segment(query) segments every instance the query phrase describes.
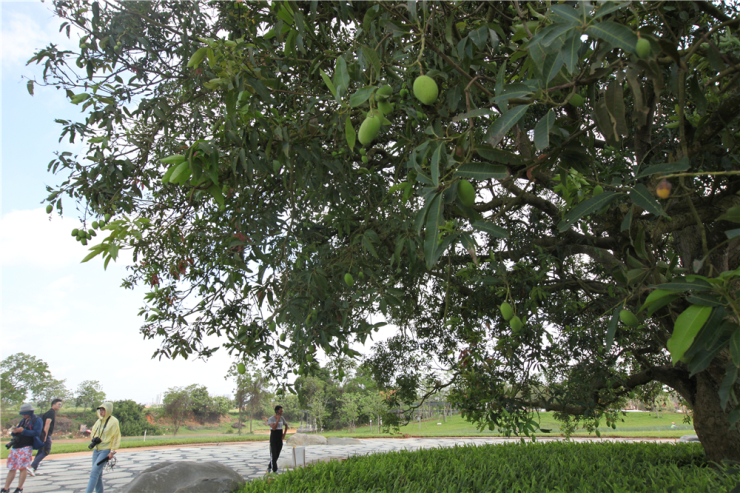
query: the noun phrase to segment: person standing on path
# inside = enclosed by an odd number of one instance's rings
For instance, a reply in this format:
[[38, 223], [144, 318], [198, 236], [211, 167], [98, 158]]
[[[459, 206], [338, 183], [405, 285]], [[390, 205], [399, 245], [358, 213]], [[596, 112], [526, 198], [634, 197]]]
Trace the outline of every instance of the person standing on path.
[[271, 429], [270, 436], [270, 449], [271, 461], [267, 469], [268, 474], [272, 468], [273, 473], [278, 471], [277, 462], [283, 446], [283, 441], [287, 434], [288, 424], [283, 417], [283, 408], [279, 405], [275, 407], [275, 415], [268, 419], [268, 425]]
[[120, 429], [118, 420], [112, 416], [113, 407], [111, 402], [106, 402], [96, 409], [98, 418], [92, 430], [92, 439], [91, 443], [94, 447], [92, 458], [92, 467], [86, 493], [104, 493], [102, 473], [106, 463], [102, 461], [113, 458], [118, 448], [120, 447], [121, 437]]
[[6, 479], [5, 484], [0, 493], [9, 493], [9, 489], [16, 475], [16, 471], [20, 470], [18, 487], [13, 493], [22, 493], [28, 470], [27, 469], [32, 460], [32, 454], [34, 443], [34, 438], [39, 437], [42, 431], [43, 426], [41, 418], [35, 415], [33, 406], [30, 404], [23, 404], [20, 409], [19, 413], [24, 417], [17, 427], [11, 429], [13, 444], [8, 456], [7, 463], [8, 473]]
[[32, 476], [36, 476], [36, 472], [42, 460], [51, 453], [52, 440], [51, 439], [54, 429], [56, 414], [61, 408], [63, 404], [62, 399], [56, 398], [51, 401], [51, 408], [42, 416], [43, 428], [40, 438], [44, 443], [44, 447], [38, 450], [36, 457], [27, 472]]

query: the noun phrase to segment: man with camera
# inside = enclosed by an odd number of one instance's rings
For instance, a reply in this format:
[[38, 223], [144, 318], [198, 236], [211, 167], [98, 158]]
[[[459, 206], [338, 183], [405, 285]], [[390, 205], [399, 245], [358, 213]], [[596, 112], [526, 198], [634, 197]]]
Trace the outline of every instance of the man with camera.
[[54, 429], [56, 414], [61, 408], [63, 403], [62, 399], [56, 398], [51, 401], [51, 408], [42, 416], [43, 428], [40, 438], [44, 443], [44, 447], [38, 450], [37, 454], [32, 464], [28, 469], [28, 473], [32, 476], [36, 476], [36, 472], [42, 460], [51, 453], [52, 440], [51, 439]]
[[283, 408], [279, 405], [275, 407], [275, 415], [270, 417], [268, 420], [268, 425], [271, 429], [270, 436], [270, 450], [271, 460], [267, 470], [268, 474], [272, 468], [273, 473], [278, 471], [277, 463], [288, 428], [288, 424], [283, 417]]
[[5, 446], [10, 449], [7, 461], [7, 467], [9, 470], [6, 479], [5, 484], [0, 493], [9, 493], [9, 489], [16, 475], [16, 471], [20, 471], [18, 486], [14, 493], [22, 493], [25, 480], [27, 476], [27, 469], [32, 460], [32, 453], [34, 446], [34, 438], [38, 438], [42, 431], [43, 426], [41, 418], [35, 415], [33, 406], [30, 404], [22, 404], [19, 414], [23, 415], [23, 419], [18, 426], [11, 429], [12, 438], [10, 443]]
[[120, 429], [118, 420], [112, 416], [112, 403], [106, 402], [97, 408], [98, 419], [92, 429], [92, 438], [88, 448], [93, 449], [92, 463], [92, 467], [86, 493], [103, 493], [104, 489], [102, 475], [103, 470], [107, 462], [113, 458], [120, 445], [121, 439]]

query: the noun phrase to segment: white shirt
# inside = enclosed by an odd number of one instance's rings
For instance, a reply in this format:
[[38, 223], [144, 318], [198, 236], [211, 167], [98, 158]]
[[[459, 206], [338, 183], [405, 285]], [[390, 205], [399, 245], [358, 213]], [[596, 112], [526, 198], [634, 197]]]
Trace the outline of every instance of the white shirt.
[[[280, 416], [280, 422], [277, 423], [276, 430], [282, 430], [282, 427], [283, 423], [286, 423], [284, 417]], [[274, 415], [268, 419], [268, 426], [276, 423], [276, 419]]]

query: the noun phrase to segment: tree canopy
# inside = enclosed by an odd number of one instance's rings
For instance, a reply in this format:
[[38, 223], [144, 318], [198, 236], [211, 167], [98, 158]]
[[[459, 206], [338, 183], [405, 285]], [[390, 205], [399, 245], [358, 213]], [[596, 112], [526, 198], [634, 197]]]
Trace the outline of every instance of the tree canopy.
[[[207, 357], [220, 347], [261, 363], [266, 374], [284, 379], [291, 370], [303, 375], [317, 369], [316, 354], [358, 356], [349, 344], [366, 341], [384, 323], [398, 327], [398, 335], [377, 346], [370, 362], [392, 405], [414, 402], [423, 383], [446, 389], [469, 418], [481, 424], [528, 432], [532, 409], [543, 408], [598, 421], [636, 387], [657, 381], [674, 389], [692, 406], [696, 429], [710, 459], [740, 458], [738, 419], [740, 208], [738, 167], [740, 45], [736, 4], [731, 2], [197, 2], [159, 1], [110, 4], [87, 0], [55, 0], [63, 29], [80, 33], [79, 51], [62, 51], [52, 45], [38, 51], [30, 62], [44, 64], [44, 80], [28, 83], [59, 86], [83, 112], [82, 121], [61, 121], [61, 137], [85, 142], [83, 155], [60, 154], [48, 166], [66, 180], [48, 193], [49, 208], [62, 212], [69, 199], [83, 206], [83, 225], [72, 233], [84, 245], [99, 233], [87, 258], [101, 255], [107, 263], [129, 248], [135, 260], [124, 286], [148, 285], [142, 311], [144, 336], [161, 340], [160, 357]], [[219, 346], [207, 346], [204, 336], [218, 336]]]

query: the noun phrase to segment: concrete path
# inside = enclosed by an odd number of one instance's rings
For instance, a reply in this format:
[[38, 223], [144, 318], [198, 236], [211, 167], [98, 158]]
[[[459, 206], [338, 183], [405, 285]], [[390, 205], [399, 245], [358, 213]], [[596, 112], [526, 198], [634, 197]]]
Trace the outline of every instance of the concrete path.
[[[113, 471], [104, 470], [104, 483], [107, 493], [127, 484], [141, 471], [159, 462], [187, 460], [196, 461], [215, 461], [229, 466], [248, 480], [264, 476], [269, 460], [268, 442], [247, 443], [167, 448], [152, 450], [124, 449], [117, 454], [117, 464]], [[363, 439], [359, 445], [312, 446], [306, 447], [306, 460], [311, 461], [334, 457], [345, 457], [407, 449], [411, 450], [469, 444], [481, 445], [502, 443], [519, 440], [502, 438], [411, 438], [407, 439]], [[37, 477], [28, 477], [24, 487], [24, 493], [77, 493], [84, 492], [87, 485], [91, 463], [91, 454], [67, 454], [63, 457], [50, 456], [41, 463]], [[654, 441], [674, 443], [676, 439], [602, 439], [606, 441]], [[7, 473], [6, 465], [3, 459], [1, 478], [3, 484]], [[288, 454], [291, 448], [284, 446], [282, 454]], [[551, 439], [538, 439], [538, 441], [560, 440], [555, 437]], [[574, 439], [574, 441], [601, 440], [597, 439]], [[11, 490], [16, 488], [17, 476]]]

